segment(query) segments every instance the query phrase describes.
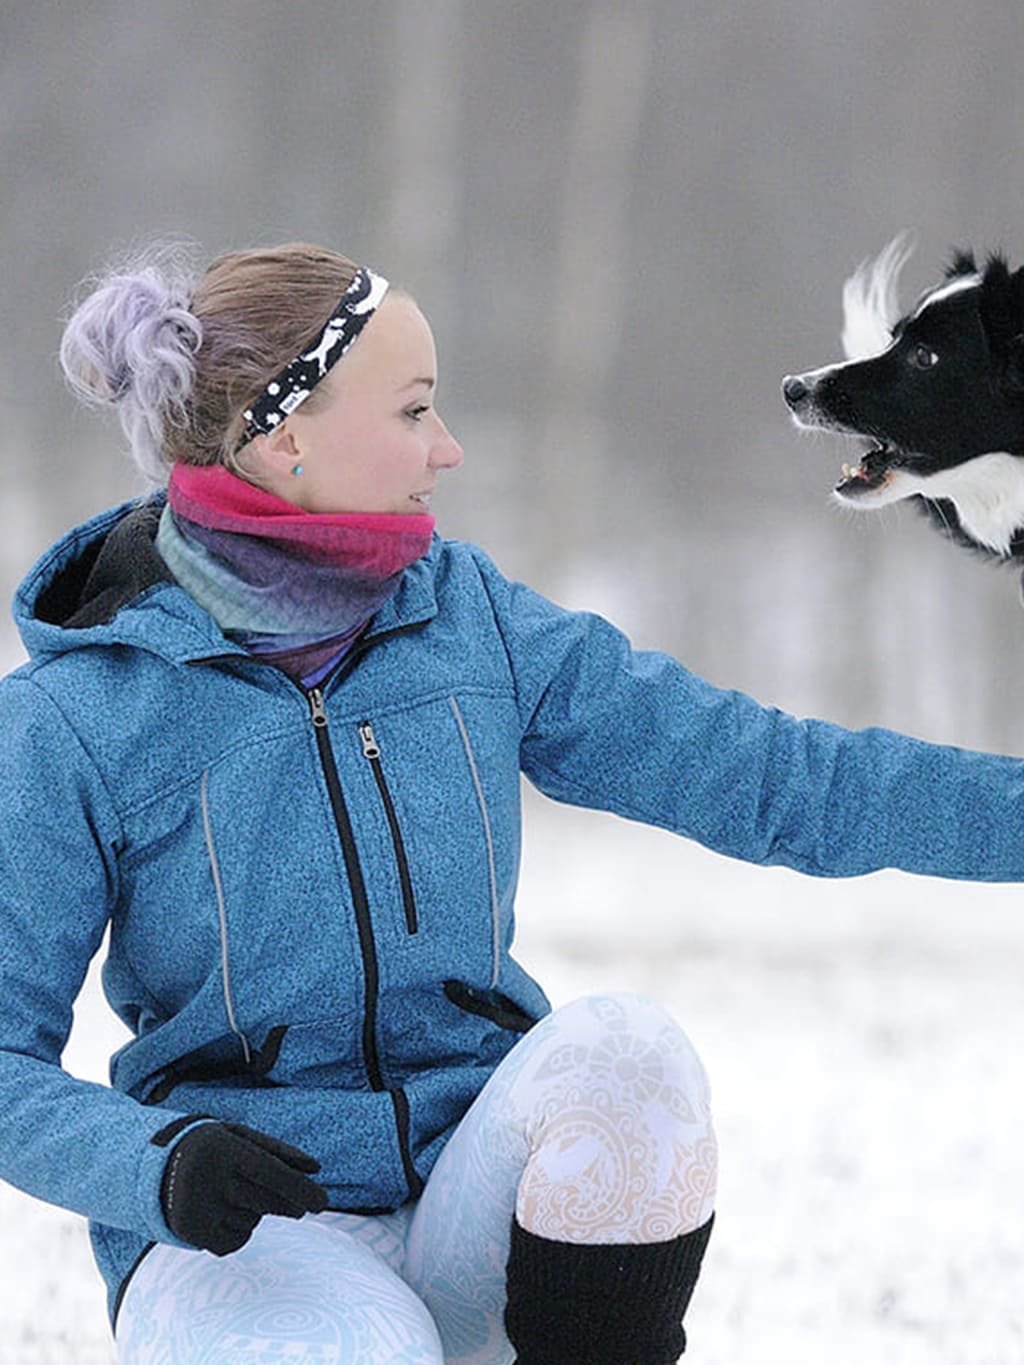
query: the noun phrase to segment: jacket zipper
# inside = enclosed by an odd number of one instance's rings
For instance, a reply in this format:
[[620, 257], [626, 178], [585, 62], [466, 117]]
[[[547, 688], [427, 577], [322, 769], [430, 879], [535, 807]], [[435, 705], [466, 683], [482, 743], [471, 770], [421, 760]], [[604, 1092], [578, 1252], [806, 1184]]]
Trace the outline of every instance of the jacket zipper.
[[319, 755], [340, 840], [353, 899], [365, 984], [362, 1041], [365, 1068], [370, 1087], [377, 1092], [387, 1092], [392, 1101], [403, 1168], [412, 1197], [417, 1197], [424, 1186], [413, 1164], [409, 1144], [408, 1102], [403, 1090], [386, 1085], [381, 1064], [377, 1036], [377, 1010], [379, 994], [379, 969], [368, 899], [349, 814], [346, 806], [328, 733], [328, 724], [322, 691], [318, 687], [306, 692]]
[[369, 911], [368, 898], [355, 844], [351, 822], [341, 787], [327, 729], [327, 719], [321, 689], [315, 688], [307, 693], [320, 759], [339, 836], [353, 898], [366, 989], [362, 1037], [365, 1066], [371, 1087], [378, 1091], [386, 1089], [381, 1068], [377, 1043], [376, 1018], [379, 989], [379, 974], [376, 948]]
[[395, 808], [382, 766], [380, 748], [370, 722], [365, 720], [358, 728], [364, 756], [370, 764], [381, 797], [391, 834], [400, 882], [407, 932], [411, 935], [418, 933], [418, 915], [404, 843]]
[[[322, 687], [308, 690], [296, 681], [298, 688], [306, 698], [315, 732], [317, 746], [353, 895], [365, 982], [365, 1004], [362, 1037], [364, 1060], [368, 1080], [374, 1092], [387, 1092], [393, 1107], [400, 1155], [411, 1198], [417, 1198], [425, 1184], [413, 1164], [409, 1139], [410, 1121], [408, 1100], [403, 1089], [386, 1086], [378, 1050], [376, 1021], [379, 992], [379, 973], [367, 895], [352, 830], [327, 732], [327, 721]], [[420, 630], [428, 623], [424, 620], [411, 622], [361, 639], [353, 647], [327, 681], [335, 685], [348, 675], [367, 651], [385, 640]], [[253, 655], [235, 651], [189, 659], [188, 664], [198, 666], [232, 661], [253, 662]]]

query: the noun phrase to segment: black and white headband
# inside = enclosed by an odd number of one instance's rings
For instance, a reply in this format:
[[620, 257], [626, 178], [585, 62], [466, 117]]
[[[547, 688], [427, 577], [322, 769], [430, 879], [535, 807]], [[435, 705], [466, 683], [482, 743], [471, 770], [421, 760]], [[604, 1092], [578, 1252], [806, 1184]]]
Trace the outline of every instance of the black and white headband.
[[385, 278], [361, 266], [322, 330], [311, 344], [270, 381], [256, 400], [242, 413], [247, 423], [239, 445], [246, 443], [258, 434], [268, 434], [305, 400], [315, 386], [342, 357], [357, 338], [380, 304], [389, 286]]

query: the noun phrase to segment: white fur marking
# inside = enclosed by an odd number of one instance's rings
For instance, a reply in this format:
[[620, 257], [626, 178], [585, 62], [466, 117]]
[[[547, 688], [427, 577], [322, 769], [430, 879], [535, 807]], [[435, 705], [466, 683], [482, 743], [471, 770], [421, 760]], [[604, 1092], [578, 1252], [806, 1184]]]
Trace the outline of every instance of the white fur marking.
[[897, 291], [898, 277], [914, 249], [915, 242], [911, 234], [904, 231], [891, 240], [874, 261], [865, 261], [845, 283], [843, 289], [844, 322], [841, 343], [849, 360], [867, 359], [884, 351], [891, 344], [891, 330], [899, 315]]
[[960, 292], [976, 287], [980, 282], [980, 277], [976, 273], [964, 276], [959, 276], [946, 284], [938, 287], [928, 293], [916, 308], [912, 316], [915, 320], [930, 306], [935, 303], [940, 302]]
[[1001, 452], [991, 452], [971, 459], [950, 469], [922, 476], [905, 469], [892, 469], [883, 488], [847, 497], [838, 494], [844, 505], [867, 510], [890, 504], [915, 495], [921, 495], [931, 500], [946, 499], [954, 504], [961, 526], [975, 540], [997, 553], [1008, 557], [1013, 534], [1024, 527], [1024, 458]]

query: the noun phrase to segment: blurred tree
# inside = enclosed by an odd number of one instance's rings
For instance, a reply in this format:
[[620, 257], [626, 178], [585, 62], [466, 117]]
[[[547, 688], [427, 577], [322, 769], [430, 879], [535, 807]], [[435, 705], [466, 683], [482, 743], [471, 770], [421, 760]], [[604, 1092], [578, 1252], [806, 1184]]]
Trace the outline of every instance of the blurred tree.
[[590, 9], [580, 32], [574, 93], [565, 149], [565, 174], [558, 188], [557, 213], [558, 250], [548, 301], [545, 380], [535, 472], [543, 517], [541, 542], [549, 576], [558, 578], [581, 557], [590, 558], [598, 547], [602, 508], [609, 496], [608, 422], [624, 313], [632, 307], [632, 292], [638, 288], [636, 257], [630, 246], [630, 207], [638, 139], [647, 88], [652, 31], [651, 6], [638, 0], [629, 7], [599, 5]]

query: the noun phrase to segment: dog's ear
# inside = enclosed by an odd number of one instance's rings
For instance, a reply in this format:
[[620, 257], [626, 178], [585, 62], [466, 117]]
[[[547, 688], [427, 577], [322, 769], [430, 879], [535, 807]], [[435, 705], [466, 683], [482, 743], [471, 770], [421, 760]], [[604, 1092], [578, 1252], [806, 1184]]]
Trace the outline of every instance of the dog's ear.
[[980, 295], [980, 313], [982, 323], [991, 352], [1003, 368], [1005, 382], [1017, 392], [1024, 392], [1024, 268], [1011, 272], [1004, 257], [994, 254], [989, 259], [982, 277]]
[[969, 275], [977, 273], [977, 267], [974, 253], [968, 249], [954, 248], [952, 259], [945, 271], [945, 280], [951, 280], [960, 276]]

